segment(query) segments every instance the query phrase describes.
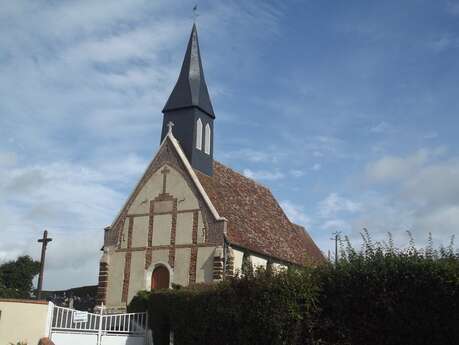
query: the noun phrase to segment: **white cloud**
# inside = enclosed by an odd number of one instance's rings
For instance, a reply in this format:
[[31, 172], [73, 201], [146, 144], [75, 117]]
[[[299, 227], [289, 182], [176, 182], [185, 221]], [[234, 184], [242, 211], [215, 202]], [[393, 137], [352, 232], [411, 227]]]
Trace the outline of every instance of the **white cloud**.
[[312, 153], [314, 157], [323, 157], [323, 153], [322, 153], [319, 151], [315, 151]]
[[[459, 37], [456, 36], [451, 34], [445, 34], [429, 42], [428, 45], [431, 49], [438, 53], [444, 51], [448, 49], [455, 48], [459, 47]], [[459, 10], [458, 13], [459, 15]]]
[[16, 154], [12, 152], [0, 152], [0, 168], [7, 168], [16, 164], [17, 158]]
[[399, 187], [401, 191], [402, 196], [407, 199], [411, 199], [420, 205], [429, 205], [429, 207], [440, 205], [449, 205], [452, 203], [459, 203], [459, 160], [453, 159], [447, 161], [437, 162], [431, 162], [418, 170], [402, 181]]
[[255, 171], [250, 169], [244, 169], [243, 171], [243, 175], [249, 178], [256, 180], [263, 180], [272, 181], [282, 179], [286, 176], [284, 174], [278, 171], [273, 171], [275, 172], [264, 170], [259, 170]]
[[319, 171], [321, 168], [322, 167], [320, 163], [315, 163], [312, 167], [311, 169], [314, 171]]
[[248, 148], [243, 148], [235, 151], [227, 152], [222, 155], [223, 159], [230, 160], [240, 160], [257, 163], [264, 162], [274, 162], [277, 160], [274, 154], [267, 151], [261, 151]]
[[411, 175], [415, 171], [422, 167], [429, 157], [429, 152], [425, 150], [420, 150], [415, 154], [408, 157], [386, 156], [378, 160], [367, 165], [365, 172], [366, 177], [368, 181], [373, 183], [388, 182], [405, 178]]
[[379, 123], [371, 128], [370, 127], [370, 132], [375, 133], [382, 133], [386, 132], [391, 129], [391, 127], [387, 122], [383, 121]]
[[336, 193], [330, 193], [325, 199], [320, 202], [318, 206], [319, 210], [319, 215], [324, 218], [332, 217], [337, 214], [342, 212], [343, 213], [354, 213], [361, 210], [361, 205], [357, 202], [351, 200], [340, 196]]
[[[292, 155], [306, 159], [311, 157], [318, 158], [324, 157], [329, 158], [346, 158], [350, 156], [344, 149], [346, 145], [346, 141], [338, 137], [330, 135], [316, 135], [312, 136], [292, 135], [292, 131], [281, 130], [280, 134], [285, 142], [282, 146], [278, 145], [283, 151], [284, 155], [288, 160]], [[279, 102], [276, 102], [276, 105], [272, 111], [278, 111], [277, 107]]]
[[321, 224], [321, 228], [332, 232], [341, 231], [347, 231], [351, 228], [350, 224], [346, 221], [341, 219], [331, 219], [333, 220], [328, 220]]
[[[39, 246], [36, 242], [44, 229], [48, 229], [53, 240], [48, 251], [46, 278], [45, 288], [66, 288], [73, 285], [96, 283], [99, 251], [103, 241], [103, 228], [111, 222], [114, 216], [121, 207], [127, 195], [126, 185], [133, 189], [132, 184], [146, 167], [146, 162], [132, 155], [121, 162], [100, 161], [95, 165], [65, 162], [52, 162], [45, 164], [22, 166], [8, 162], [8, 169], [0, 169], [0, 225], [3, 235], [0, 244], [0, 260], [10, 260], [21, 254], [33, 254], [38, 260]], [[11, 154], [3, 154], [2, 156], [14, 156]]]
[[299, 177], [304, 176], [305, 172], [304, 174], [304, 171], [296, 169], [295, 169], [291, 171], [290, 170], [290, 174], [293, 176], [298, 178]]
[[[406, 230], [410, 230], [421, 245], [426, 240], [428, 233], [432, 233], [438, 244], [447, 244], [449, 236], [459, 233], [459, 169], [459, 159], [454, 157], [446, 158], [442, 156], [443, 150], [435, 150], [421, 150], [406, 156], [396, 156], [384, 157], [377, 161], [369, 164], [365, 173], [371, 192], [364, 193], [359, 201], [364, 207], [353, 223], [358, 227], [367, 227], [374, 233], [390, 232], [401, 238]], [[381, 184], [389, 188], [385, 192], [377, 191]]]

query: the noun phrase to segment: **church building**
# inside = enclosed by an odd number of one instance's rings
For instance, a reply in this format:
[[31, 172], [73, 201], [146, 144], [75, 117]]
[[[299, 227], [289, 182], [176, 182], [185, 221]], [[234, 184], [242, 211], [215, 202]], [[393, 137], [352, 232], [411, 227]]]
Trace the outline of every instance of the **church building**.
[[254, 267], [270, 265], [275, 268], [313, 264], [324, 260], [322, 254], [304, 228], [291, 222], [276, 201], [269, 189], [214, 160], [214, 122], [216, 118], [204, 77], [196, 27], [194, 24], [178, 80], [162, 111], [164, 115], [159, 149], [130, 196], [111, 225], [105, 229], [103, 251], [99, 271], [98, 302], [103, 303], [110, 309], [124, 309], [138, 291], [160, 288], [170, 288], [173, 284], [187, 286], [191, 284], [216, 282], [240, 272], [244, 261]]

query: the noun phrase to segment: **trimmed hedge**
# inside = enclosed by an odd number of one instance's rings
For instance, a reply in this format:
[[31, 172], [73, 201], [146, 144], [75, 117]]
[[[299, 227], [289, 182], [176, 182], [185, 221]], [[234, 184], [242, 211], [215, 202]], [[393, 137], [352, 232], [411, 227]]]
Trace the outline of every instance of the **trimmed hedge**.
[[305, 271], [288, 271], [274, 275], [269, 272], [259, 271], [255, 274], [229, 280], [219, 284], [205, 285], [196, 285], [190, 288], [139, 293], [129, 307], [130, 311], [138, 311], [148, 309], [152, 328], [156, 344], [168, 344], [167, 340], [169, 325], [174, 333], [175, 344], [274, 344], [296, 344], [302, 336], [304, 319], [312, 309], [317, 296], [316, 284], [312, 284], [312, 277]]
[[349, 246], [337, 265], [325, 264], [319, 267], [285, 271], [277, 274], [261, 271], [214, 285], [200, 285], [187, 288], [139, 293], [128, 308], [132, 311], [148, 309], [156, 344], [168, 344], [169, 328], [174, 332], [176, 345], [206, 344], [227, 344], [248, 345], [265, 344], [382, 345], [459, 344], [459, 256], [450, 249], [438, 253], [431, 250], [419, 252], [412, 247], [404, 251], [397, 251], [390, 247], [374, 246], [367, 242], [364, 250], [358, 254]]
[[320, 267], [316, 271], [321, 292], [318, 299], [318, 307], [315, 317], [315, 338], [324, 340], [326, 344], [370, 344], [374, 345], [405, 344], [459, 344], [459, 258], [446, 258], [438, 259], [426, 258], [420, 255], [392, 254], [385, 255], [379, 253], [366, 260], [359, 258], [346, 262], [341, 262], [337, 267], [329, 266]]

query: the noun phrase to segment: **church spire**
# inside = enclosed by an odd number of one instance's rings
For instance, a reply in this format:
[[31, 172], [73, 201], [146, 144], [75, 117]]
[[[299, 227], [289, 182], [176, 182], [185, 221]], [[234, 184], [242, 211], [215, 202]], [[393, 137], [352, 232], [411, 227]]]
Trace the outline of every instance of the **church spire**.
[[204, 76], [201, 59], [196, 26], [194, 23], [193, 26], [179, 77], [175, 86], [163, 110], [163, 113], [175, 110], [193, 107], [197, 108], [213, 118], [215, 117]]
[[161, 143], [170, 131], [178, 141], [192, 167], [210, 176], [212, 175], [213, 171], [214, 114], [203, 72], [197, 33], [196, 26], [194, 23], [178, 80], [163, 110], [164, 114], [161, 141]]

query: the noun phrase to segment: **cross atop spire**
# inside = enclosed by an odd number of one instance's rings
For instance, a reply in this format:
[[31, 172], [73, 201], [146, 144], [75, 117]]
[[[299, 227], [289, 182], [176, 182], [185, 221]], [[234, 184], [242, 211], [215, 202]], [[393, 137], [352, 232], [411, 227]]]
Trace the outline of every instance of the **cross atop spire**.
[[196, 3], [193, 7], [193, 21], [195, 24], [197, 17], [200, 15], [197, 12], [198, 6]]
[[196, 26], [194, 23], [192, 29], [187, 48], [178, 80], [163, 110], [164, 113], [174, 110], [195, 107], [206, 113], [213, 118], [215, 117], [204, 76], [201, 59]]
[[170, 120], [167, 124], [168, 130], [168, 134], [171, 134], [172, 133], [172, 129], [174, 125], [175, 124], [171, 121]]

